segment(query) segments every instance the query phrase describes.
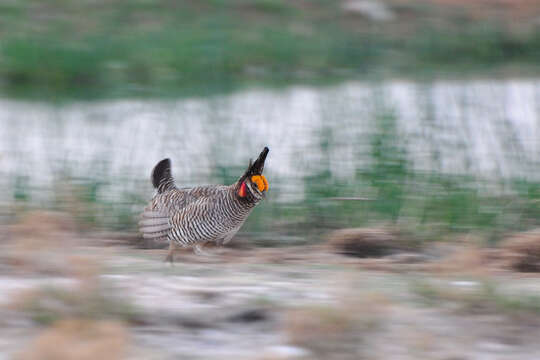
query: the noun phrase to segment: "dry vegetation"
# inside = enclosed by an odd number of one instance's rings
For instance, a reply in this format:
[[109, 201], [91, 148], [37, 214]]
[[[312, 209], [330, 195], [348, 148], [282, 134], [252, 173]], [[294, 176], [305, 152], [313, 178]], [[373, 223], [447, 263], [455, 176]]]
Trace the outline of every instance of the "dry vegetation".
[[533, 293], [510, 294], [488, 279], [484, 278], [477, 281], [471, 281], [467, 286], [463, 286], [443, 284], [426, 281], [415, 281], [412, 285], [413, 292], [421, 296], [431, 304], [441, 305], [448, 304], [453, 306], [455, 310], [469, 314], [480, 314], [485, 313], [503, 315], [516, 318], [520, 320], [527, 318], [532, 319], [531, 317], [537, 318], [540, 314], [540, 297]]
[[286, 318], [285, 330], [291, 344], [296, 345], [309, 350], [313, 358], [322, 359], [332, 358], [347, 359], [359, 359], [365, 355], [365, 340], [370, 337], [380, 328], [382, 319], [389, 303], [387, 298], [379, 294], [361, 294], [349, 290], [349, 295], [340, 299], [337, 304], [315, 305], [294, 308], [288, 311]]
[[74, 318], [91, 320], [102, 319], [113, 319], [127, 322], [137, 320], [137, 311], [125, 296], [120, 297], [115, 290], [100, 280], [99, 276], [101, 268], [100, 263], [93, 259], [79, 256], [71, 258], [66, 272], [74, 282], [71, 286], [45, 286], [23, 290], [13, 297], [7, 305], [8, 309], [23, 314], [38, 324], [49, 325], [67, 318]]
[[502, 272], [512, 271], [525, 272], [540, 272], [540, 229], [535, 229], [530, 231], [517, 233], [507, 238], [495, 247], [487, 246], [484, 238], [476, 235], [455, 236], [442, 242], [436, 242], [421, 244], [412, 242], [395, 231], [388, 230], [383, 228], [356, 228], [338, 230], [331, 233], [328, 238], [327, 245], [330, 250], [339, 254], [362, 258], [358, 263], [365, 269], [396, 272], [405, 270], [426, 271], [442, 275], [460, 275], [485, 276]]
[[5, 228], [7, 234], [3, 244], [2, 252], [0, 258], [3, 262], [12, 266], [14, 270], [22, 272], [36, 272], [52, 274], [60, 274], [69, 275], [65, 272], [71, 269], [70, 263], [74, 261], [71, 258], [78, 241], [74, 232], [75, 228], [73, 220], [67, 214], [38, 211], [23, 214], [17, 224]]
[[137, 313], [134, 307], [126, 299], [118, 297], [113, 290], [92, 281], [79, 284], [75, 288], [52, 287], [44, 287], [36, 289], [25, 290], [21, 292], [7, 305], [10, 310], [23, 314], [39, 324], [48, 325], [65, 318], [102, 319], [115, 319], [123, 321], [135, 321]]
[[68, 281], [61, 285], [41, 286], [19, 290], [1, 310], [6, 310], [13, 315], [17, 314], [32, 321], [39, 326], [48, 326], [16, 356], [15, 359], [22, 360], [115, 359], [124, 359], [128, 343], [128, 334], [124, 324], [135, 318], [135, 309], [125, 298], [118, 297], [114, 290], [108, 287], [99, 279], [103, 269], [99, 258], [87, 255], [77, 255], [84, 243], [78, 239], [73, 220], [65, 214], [45, 212], [30, 212], [23, 216], [18, 223], [8, 228], [7, 236], [2, 246], [1, 261], [8, 265], [13, 278], [22, 275], [60, 277]]
[[514, 270], [524, 272], [540, 272], [540, 229], [535, 229], [527, 232], [523, 232], [513, 235], [501, 243], [501, 248], [504, 252], [508, 266]]
[[121, 323], [108, 320], [68, 319], [57, 322], [49, 328], [45, 329], [25, 350], [15, 357], [16, 360], [86, 360], [105, 359], [109, 360], [124, 359], [127, 352], [128, 338], [128, 334], [125, 328]]
[[493, 256], [489, 250], [475, 245], [462, 245], [446, 256], [441, 259], [426, 266], [426, 270], [440, 274], [453, 275], [462, 274], [478, 276], [486, 275], [490, 271], [494, 269], [492, 268], [493, 262]]
[[[413, 321], [407, 314], [428, 313], [425, 318], [429, 320], [429, 308], [437, 312], [437, 322], [449, 316], [460, 318], [488, 316], [500, 318], [522, 329], [540, 320], [540, 298], [532, 292], [514, 293], [495, 277], [502, 271], [507, 275], [512, 271], [537, 271], [540, 234], [538, 230], [512, 235], [497, 248], [486, 248], [482, 237], [467, 236], [421, 247], [413, 246], [395, 231], [382, 228], [347, 229], [331, 233], [327, 245], [279, 248], [224, 249], [209, 260], [201, 259], [190, 253], [179, 255], [180, 272], [173, 272], [173, 282], [195, 268], [203, 270], [197, 277], [211, 276], [217, 269], [241, 268], [242, 296], [261, 285], [247, 280], [261, 269], [276, 274], [268, 284], [268, 291], [296, 292], [295, 285], [304, 286], [304, 300], [286, 303], [272, 296], [270, 304], [257, 303], [254, 311], [249, 309], [216, 325], [211, 319], [221, 318], [231, 291], [219, 292], [202, 287], [191, 289], [200, 301], [214, 305], [221, 316], [185, 321], [182, 314], [170, 313], [177, 320], [155, 317], [146, 309], [133, 306], [129, 300], [130, 286], [122, 287], [122, 293], [107, 285], [101, 276], [106, 271], [103, 259], [86, 255], [77, 255], [86, 244], [79, 239], [69, 218], [58, 213], [28, 213], [18, 224], [11, 226], [4, 242], [0, 265], [6, 261], [14, 279], [21, 275], [60, 277], [69, 281], [62, 286], [36, 286], [18, 292], [1, 311], [5, 310], [12, 316], [31, 320], [30, 324], [41, 331], [33, 338], [24, 340], [25, 350], [18, 349], [16, 360], [121, 359], [134, 348], [129, 333], [135, 326], [176, 326], [171, 332], [182, 331], [194, 332], [193, 324], [209, 328], [253, 326], [256, 331], [278, 332], [291, 347], [288, 351], [298, 351], [301, 359], [367, 359], [386, 351], [386, 341], [396, 338], [404, 349], [419, 352], [420, 357], [438, 349], [435, 332], [429, 327], [404, 331], [402, 322]], [[375, 276], [387, 281], [376, 290], [364, 288], [370, 278], [367, 268], [378, 271]], [[433, 307], [416, 307], [398, 300], [403, 298], [419, 300]], [[393, 287], [396, 279], [400, 282], [411, 280], [410, 290], [406, 285], [388, 293], [384, 287]], [[279, 352], [263, 351], [264, 359], [288, 358]], [[168, 276], [165, 267], [150, 267], [161, 276]], [[123, 249], [122, 253], [129, 251], [153, 255], [156, 251]], [[471, 279], [464, 285], [454, 285], [453, 278]], [[155, 258], [151, 256], [145, 261], [162, 263], [162, 252]], [[176, 288], [173, 296], [184, 297], [185, 288]], [[408, 261], [416, 254], [425, 256], [421, 261]], [[326, 298], [308, 298], [315, 293], [326, 294]], [[213, 281], [231, 281], [232, 278], [214, 278]], [[330, 273], [333, 279], [328, 284], [323, 281]], [[185, 310], [185, 298], [177, 304]], [[248, 308], [249, 301], [241, 304]], [[46, 263], [43, 258], [54, 259]]]
[[135, 311], [126, 299], [116, 296], [114, 289], [109, 288], [100, 278], [103, 268], [101, 261], [97, 256], [85, 255], [78, 255], [84, 242], [78, 238], [72, 221], [68, 215], [46, 212], [33, 212], [25, 215], [20, 222], [9, 228], [9, 236], [2, 249], [2, 260], [9, 265], [13, 275], [48, 275], [61, 276], [74, 281], [64, 286], [47, 286], [19, 291], [18, 295], [13, 297], [7, 305], [10, 310], [29, 315], [31, 319], [40, 324], [50, 324], [65, 318], [110, 319], [128, 320], [134, 317]]

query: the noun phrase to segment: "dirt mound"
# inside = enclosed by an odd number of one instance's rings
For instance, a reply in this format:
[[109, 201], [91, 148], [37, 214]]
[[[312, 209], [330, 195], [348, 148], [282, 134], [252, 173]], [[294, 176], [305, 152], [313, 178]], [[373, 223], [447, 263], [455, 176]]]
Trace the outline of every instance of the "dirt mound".
[[540, 272], [540, 228], [525, 232], [518, 233], [504, 240], [500, 246], [503, 251], [504, 256], [508, 266], [517, 271], [524, 272]]
[[364, 258], [369, 257], [380, 257], [389, 255], [403, 248], [397, 235], [388, 230], [380, 228], [350, 228], [348, 229], [343, 229], [332, 232], [328, 237], [328, 244], [335, 252], [346, 255]]

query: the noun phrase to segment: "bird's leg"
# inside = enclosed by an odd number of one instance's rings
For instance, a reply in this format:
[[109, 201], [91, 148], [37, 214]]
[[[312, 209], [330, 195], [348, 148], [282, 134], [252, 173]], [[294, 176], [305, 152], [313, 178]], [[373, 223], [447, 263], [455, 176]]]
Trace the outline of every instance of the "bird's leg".
[[173, 240], [170, 240], [169, 244], [169, 248], [165, 262], [169, 262], [171, 265], [171, 267], [174, 263], [174, 253], [176, 249], [176, 247]]
[[206, 243], [196, 243], [193, 248], [196, 255], [210, 257], [215, 255], [211, 253], [204, 250], [203, 249], [203, 248]]

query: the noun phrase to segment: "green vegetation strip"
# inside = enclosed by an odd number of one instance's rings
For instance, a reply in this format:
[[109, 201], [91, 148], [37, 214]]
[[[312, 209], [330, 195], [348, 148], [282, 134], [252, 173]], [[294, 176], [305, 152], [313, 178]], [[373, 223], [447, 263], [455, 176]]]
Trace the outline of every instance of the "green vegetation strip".
[[540, 31], [534, 28], [524, 32], [513, 31], [505, 23], [488, 20], [481, 22], [456, 12], [443, 13], [415, 3], [395, 9], [396, 20], [384, 24], [369, 19], [364, 15], [344, 11], [338, 2], [326, 0], [307, 1], [255, 0], [148, 1], [144, 0], [98, 2], [86, 0], [74, 2], [57, 0], [49, 1], [30, 0], [9, 2], [0, 6], [0, 88], [9, 95], [108, 97], [134, 95], [176, 96], [181, 95], [206, 95], [252, 84], [279, 85], [295, 82], [323, 82], [377, 73], [382, 70], [398, 73], [420, 74], [443, 70], [458, 73], [467, 70], [475, 71], [495, 68], [510, 63], [525, 64], [535, 69], [540, 59]]

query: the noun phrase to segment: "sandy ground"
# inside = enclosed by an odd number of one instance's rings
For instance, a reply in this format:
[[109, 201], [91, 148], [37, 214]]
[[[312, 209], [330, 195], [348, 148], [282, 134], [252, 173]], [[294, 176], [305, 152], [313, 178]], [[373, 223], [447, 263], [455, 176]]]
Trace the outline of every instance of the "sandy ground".
[[[83, 329], [97, 318], [120, 324], [109, 338], [125, 339], [113, 346], [118, 352], [96, 353], [98, 346], [82, 345], [78, 353], [88, 352], [88, 358], [167, 359], [493, 359], [540, 359], [540, 316], [534, 302], [540, 291], [540, 277], [503, 271], [480, 271], [474, 266], [467, 271], [440, 271], [444, 267], [430, 265], [430, 260], [406, 256], [383, 259], [361, 259], [331, 253], [325, 246], [270, 249], [224, 249], [214, 256], [202, 257], [187, 253], [178, 254], [174, 266], [164, 263], [165, 251], [132, 249], [126, 246], [108, 246], [73, 243], [52, 252], [42, 251], [33, 257], [12, 246], [4, 245], [0, 262], [0, 359], [75, 358], [68, 353], [55, 354], [64, 337], [67, 345], [79, 340], [54, 327], [61, 319], [84, 318]], [[86, 308], [85, 296], [69, 302], [38, 292], [48, 288], [60, 292], [115, 296], [121, 307], [132, 308], [129, 318], [121, 317], [122, 309], [111, 310], [105, 305], [92, 312], [72, 309]], [[532, 303], [493, 302], [481, 289], [486, 281], [496, 284], [504, 296], [519, 294], [531, 297]], [[39, 305], [28, 305], [27, 299], [33, 290]], [[38, 321], [44, 316], [52, 321]], [[45, 357], [46, 352], [53, 352], [52, 357]]]

